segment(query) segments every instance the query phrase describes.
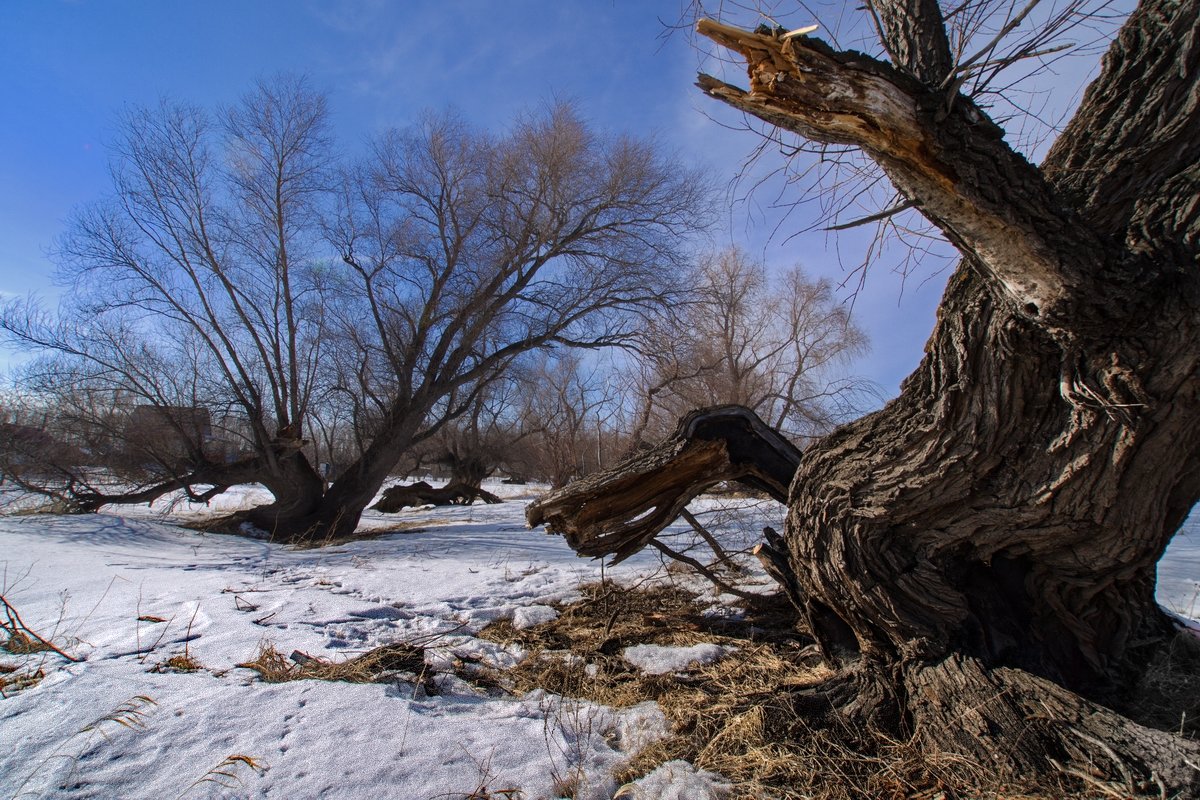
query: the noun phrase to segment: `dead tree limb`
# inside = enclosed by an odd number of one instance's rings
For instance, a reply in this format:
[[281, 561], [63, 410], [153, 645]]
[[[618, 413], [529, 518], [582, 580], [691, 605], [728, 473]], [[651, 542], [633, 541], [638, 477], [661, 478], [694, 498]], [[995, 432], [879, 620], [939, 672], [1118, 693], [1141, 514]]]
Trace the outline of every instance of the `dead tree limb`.
[[713, 534], [686, 508], [681, 510], [682, 517], [705, 542], [713, 552], [717, 559], [717, 563], [732, 565], [731, 556], [720, 544]]
[[34, 652], [38, 650], [49, 650], [72, 662], [82, 662], [83, 658], [70, 655], [47, 639], [38, 634], [23, 621], [14, 606], [4, 597], [0, 594], [0, 603], [8, 620], [7, 624], [0, 621], [0, 631], [10, 634], [6, 648], [13, 652]]
[[640, 550], [681, 514], [687, 503], [707, 488], [722, 481], [735, 481], [765, 492], [780, 502], [786, 502], [788, 486], [800, 462], [801, 452], [777, 432], [769, 428], [750, 410], [740, 406], [721, 406], [693, 411], [681, 420], [674, 434], [665, 442], [614, 467], [551, 493], [528, 506], [526, 516], [529, 527], [545, 524], [550, 532], [562, 534], [577, 554], [595, 557], [611, 555], [615, 564]]
[[716, 586], [722, 591], [752, 602], [760, 601], [764, 598], [760, 595], [738, 589], [727, 582], [698, 560], [681, 552], [677, 551], [656, 539], [651, 539], [649, 544], [668, 557], [691, 567]]
[[385, 513], [396, 513], [404, 508], [428, 505], [442, 506], [449, 505], [470, 505], [478, 498], [489, 504], [497, 504], [503, 502], [499, 497], [478, 487], [459, 482], [453, 482], [444, 487], [436, 488], [424, 481], [419, 481], [413, 484], [392, 487], [386, 490], [380, 500], [371, 509]]

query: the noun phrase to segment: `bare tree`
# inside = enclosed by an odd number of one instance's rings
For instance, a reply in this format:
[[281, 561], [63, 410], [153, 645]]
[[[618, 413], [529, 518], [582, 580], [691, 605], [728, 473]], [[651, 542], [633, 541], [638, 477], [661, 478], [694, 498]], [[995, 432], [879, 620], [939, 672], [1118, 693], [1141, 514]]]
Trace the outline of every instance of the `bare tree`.
[[[454, 114], [430, 115], [414, 128], [382, 136], [368, 159], [335, 175], [330, 162], [324, 99], [296, 79], [262, 85], [215, 120], [193, 107], [172, 104], [129, 114], [114, 169], [115, 197], [82, 213], [60, 248], [71, 291], [60, 314], [51, 316], [29, 303], [9, 303], [0, 319], [11, 340], [52, 354], [39, 368], [48, 388], [86, 385], [126, 393], [173, 420], [189, 457], [172, 459], [131, 492], [81, 481], [72, 488], [77, 508], [148, 500], [170, 490], [202, 487], [206, 497], [235, 483], [261, 481], [274, 495], [274, 502], [240, 517], [283, 538], [309, 539], [349, 533], [399, 458], [471, 408], [481, 392], [525, 353], [550, 346], [600, 348], [622, 343], [637, 329], [637, 319], [662, 307], [674, 292], [690, 235], [705, 224], [710, 196], [704, 180], [643, 141], [593, 134], [569, 106], [560, 104], [520, 119], [503, 136], [479, 133]], [[350, 414], [358, 451], [327, 486], [309, 458], [314, 406]], [[232, 460], [214, 458], [188, 422], [197, 407], [244, 425], [245, 454]]]
[[[483, 481], [511, 462], [514, 449], [534, 431], [520, 424], [522, 386], [521, 369], [515, 366], [499, 379], [490, 381], [486, 387], [471, 393], [472, 399], [467, 409], [457, 418], [441, 427], [437, 433], [409, 453], [407, 474], [419, 472], [422, 467], [431, 466], [441, 469], [447, 476], [450, 484], [478, 493]], [[493, 501], [498, 500], [491, 494], [481, 493]]]
[[588, 361], [571, 351], [553, 355], [545, 354], [533, 362], [522, 374], [521, 389], [520, 425], [527, 435], [521, 443], [526, 474], [546, 480], [555, 488], [615, 462], [628, 447], [619, 432], [624, 402], [619, 392], [620, 375], [612, 365]]
[[0, 485], [7, 481], [24, 490], [34, 489], [57, 500], [64, 500], [71, 484], [71, 479], [88, 460], [88, 454], [81, 446], [69, 421], [69, 408], [63, 409], [27, 392], [15, 389], [5, 393], [0, 401]]
[[498, 138], [475, 132], [457, 115], [430, 116], [411, 132], [390, 134], [379, 143], [373, 159], [346, 179], [341, 209], [330, 235], [349, 269], [336, 286], [330, 310], [357, 367], [351, 393], [369, 399], [380, 425], [360, 458], [348, 467], [309, 514], [286, 525], [304, 532], [346, 527], [369, 501], [400, 455], [470, 408], [478, 393], [527, 352], [551, 346], [600, 348], [621, 344], [635, 333], [641, 317], [663, 307], [675, 290], [687, 236], [705, 222], [707, 191], [700, 175], [666, 159], [650, 145], [627, 138], [606, 139], [589, 131], [569, 105], [556, 104], [537, 115], [521, 118], [508, 135]]
[[879, 400], [869, 381], [839, 374], [839, 370], [867, 348], [865, 336], [851, 321], [847, 307], [839, 303], [828, 280], [813, 281], [798, 267], [769, 276], [764, 264], [753, 261], [742, 251], [733, 248], [703, 258], [691, 282], [695, 291], [674, 320], [648, 331], [642, 348], [637, 437], [663, 438], [687, 411], [714, 403], [748, 406], [774, 426], [801, 440], [828, 432], [836, 422], [851, 418], [866, 402]]
[[[60, 312], [53, 317], [31, 303], [12, 302], [5, 307], [0, 322], [12, 341], [46, 355], [26, 370], [26, 383], [45, 393], [66, 398], [86, 387], [91, 394], [121, 395], [128, 418], [145, 408], [151, 428], [127, 419], [126, 450], [146, 469], [121, 474], [121, 484], [136, 483], [130, 492], [79, 475], [71, 491], [75, 507], [88, 511], [108, 502], [143, 502], [169, 491], [208, 484], [218, 491], [236, 482], [261, 481], [283, 506], [295, 506], [321, 482], [300, 451], [302, 426], [316, 386], [324, 325], [313, 258], [318, 246], [315, 225], [329, 166], [324, 100], [296, 78], [259, 85], [237, 104], [214, 117], [196, 108], [164, 101], [157, 109], [136, 109], [125, 114], [112, 170], [115, 196], [82, 211], [60, 243], [61, 278], [70, 288]], [[194, 425], [197, 415], [223, 419], [232, 416], [244, 423], [245, 457], [231, 463], [206, 449], [209, 425]], [[109, 419], [77, 403], [78, 418], [104, 429]], [[164, 436], [171, 442], [161, 454], [155, 446]]]
[[[1129, 17], [1077, 111], [1040, 167], [1030, 164], [1005, 141], [1003, 130], [961, 88], [960, 76], [997, 58], [996, 45], [985, 42], [976, 58], [951, 51], [942, 9], [932, 0], [872, 0], [866, 8], [886, 44], [887, 62], [769, 27], [753, 32], [705, 19], [698, 30], [747, 62], [749, 89], [701, 75], [705, 94], [809, 140], [859, 150], [878, 165], [907, 204], [919, 210], [963, 255], [947, 288], [925, 358], [895, 401], [797, 453], [744, 412], [694, 415], [662, 450], [530, 508], [531, 520], [550, 519], [587, 550], [625, 554], [645, 543], [696, 486], [730, 474], [769, 486], [790, 505], [785, 537], [771, 536], [761, 552], [789, 593], [836, 674], [817, 694], [793, 702], [831, 725], [913, 739], [926, 751], [982, 764], [1010, 787], [1042, 778], [1065, 787], [1123, 795], [1193, 796], [1200, 788], [1200, 750], [1194, 742], [1138, 723], [1187, 730], [1195, 702], [1153, 681], [1154, 665], [1173, 663], [1189, 677], [1196, 671], [1194, 638], [1182, 637], [1154, 601], [1155, 564], [1200, 495], [1200, 197], [1199, 4], [1193, 0], [1144, 0]], [[627, 489], [652, 497], [651, 514]]]

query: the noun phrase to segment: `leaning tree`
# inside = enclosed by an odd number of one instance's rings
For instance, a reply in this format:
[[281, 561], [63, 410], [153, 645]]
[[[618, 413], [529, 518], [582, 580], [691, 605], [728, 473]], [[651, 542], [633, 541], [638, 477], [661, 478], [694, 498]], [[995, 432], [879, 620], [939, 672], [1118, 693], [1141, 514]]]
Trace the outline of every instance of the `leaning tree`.
[[1072, 120], [1040, 165], [1031, 164], [1006, 141], [1003, 130], [961, 88], [964, 63], [953, 56], [942, 11], [936, 0], [871, 0], [867, 4], [888, 56], [886, 61], [779, 30], [748, 31], [705, 19], [697, 30], [746, 61], [748, 90], [702, 74], [698, 85], [708, 96], [808, 140], [858, 149], [882, 169], [908, 206], [916, 207], [961, 253], [921, 364], [887, 407], [833, 432], [800, 455], [750, 415], [727, 410], [692, 414], [662, 449], [530, 508], [530, 521], [548, 520], [586, 552], [632, 552], [706, 483], [734, 475], [771, 489], [788, 503], [787, 531], [761, 550], [838, 675], [798, 707], [914, 738], [925, 748], [972, 759], [1008, 777], [1055, 773], [1106, 783], [1109, 792], [1187, 795], [1200, 790], [1200, 748], [1189, 740], [1137, 724], [1155, 722], [1145, 693], [1147, 670], [1176, 642], [1172, 625], [1155, 602], [1155, 565], [1200, 494], [1200, 1], [1144, 0], [1123, 25]]
[[[338, 165], [328, 133], [324, 98], [296, 78], [262, 84], [217, 119], [195, 107], [172, 103], [128, 114], [118, 142], [112, 198], [81, 211], [59, 248], [66, 297], [57, 315], [21, 299], [0, 304], [0, 337], [43, 355], [24, 374], [38, 396], [60, 397], [83, 389], [133, 402], [127, 424], [112, 426], [118, 407], [93, 416], [92, 427], [130, 438], [170, 441], [169, 451], [136, 458], [145, 475], [125, 475], [114, 489], [107, 470], [54, 471], [52, 492], [82, 511], [113, 503], [147, 502], [174, 490], [204, 501], [236, 484], [260, 482], [274, 499], [237, 517], [284, 539], [319, 541], [353, 532], [363, 511], [402, 457], [458, 418], [526, 353], [553, 348], [604, 348], [630, 341], [644, 318], [660, 311], [677, 295], [690, 241], [711, 216], [709, 182], [646, 140], [594, 132], [568, 103], [552, 103], [496, 134], [475, 129], [454, 114], [429, 114], [409, 129], [387, 132], [356, 165]], [[311, 438], [332, 420], [345, 421], [355, 444], [327, 484], [312, 460]], [[214, 447], [216, 428], [231, 445]]]

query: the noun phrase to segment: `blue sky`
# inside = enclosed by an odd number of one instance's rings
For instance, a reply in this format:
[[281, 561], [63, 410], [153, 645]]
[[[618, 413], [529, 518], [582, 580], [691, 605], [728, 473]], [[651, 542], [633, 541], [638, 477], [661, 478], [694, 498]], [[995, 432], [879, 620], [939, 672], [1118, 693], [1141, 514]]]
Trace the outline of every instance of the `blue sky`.
[[[341, 148], [352, 155], [373, 133], [412, 122], [422, 110], [453, 105], [475, 124], [502, 127], [518, 112], [556, 95], [575, 99], [585, 117], [601, 128], [653, 136], [689, 162], [701, 165], [720, 181], [730, 180], [758, 141], [752, 134], [728, 129], [741, 121], [691, 86], [702, 57], [683, 34], [663, 39], [664, 24], [680, 19], [681, 0], [633, 0], [466, 2], [411, 0], [284, 0], [179, 2], [164, 0], [8, 0], [0, 6], [0, 105], [6, 121], [0, 128], [0, 293], [52, 296], [50, 247], [73, 209], [108, 192], [106, 143], [113, 139], [116, 117], [125, 106], [155, 103], [164, 94], [211, 108], [233, 101], [257, 79], [279, 72], [302, 73], [329, 95], [332, 120]], [[919, 361], [945, 277], [926, 267], [903, 284], [886, 269], [877, 270], [855, 300], [855, 320], [870, 334], [873, 351], [852, 369], [879, 382], [889, 396]], [[788, 238], [788, 233], [811, 222], [799, 212], [776, 234], [769, 192], [733, 209], [716, 243], [736, 242], [774, 266], [800, 262], [812, 273], [840, 282], [847, 277], [836, 250], [854, 250], [854, 242], [817, 233]], [[798, 26], [813, 21], [799, 12], [779, 21]], [[1062, 78], [1068, 99], [1080, 78]]]

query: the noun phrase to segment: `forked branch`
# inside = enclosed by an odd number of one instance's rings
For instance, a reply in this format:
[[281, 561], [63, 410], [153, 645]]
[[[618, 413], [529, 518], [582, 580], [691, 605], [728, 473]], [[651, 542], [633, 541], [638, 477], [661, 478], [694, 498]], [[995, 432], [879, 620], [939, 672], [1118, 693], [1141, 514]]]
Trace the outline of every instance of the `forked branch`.
[[[819, 40], [801, 36], [782, 39], [768, 32], [750, 32], [704, 18], [697, 25], [699, 33], [740, 54], [747, 61], [749, 91], [701, 73], [697, 84], [706, 94], [744, 112], [813, 141], [857, 147], [878, 163], [907, 202], [916, 206], [1011, 299], [1019, 313], [1059, 329], [1070, 327], [1072, 301], [1095, 274], [1095, 256], [1106, 250], [1084, 226], [1079, 226], [1035, 168], [1003, 141], [1003, 132], [965, 96], [948, 97], [935, 80], [921, 81], [912, 74], [858, 52], [837, 52]], [[1062, 257], [1064, 253], [1089, 253], [1089, 258]], [[942, 70], [931, 64], [927, 70], [934, 79]]]

